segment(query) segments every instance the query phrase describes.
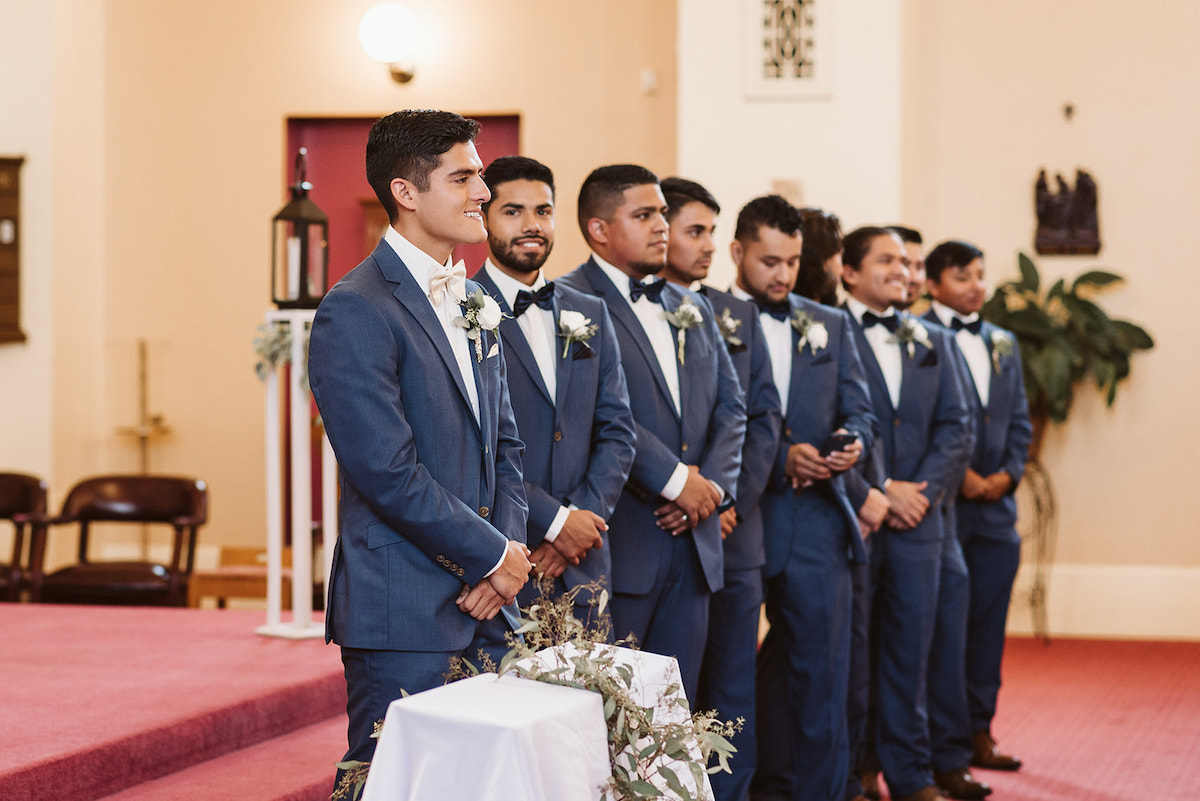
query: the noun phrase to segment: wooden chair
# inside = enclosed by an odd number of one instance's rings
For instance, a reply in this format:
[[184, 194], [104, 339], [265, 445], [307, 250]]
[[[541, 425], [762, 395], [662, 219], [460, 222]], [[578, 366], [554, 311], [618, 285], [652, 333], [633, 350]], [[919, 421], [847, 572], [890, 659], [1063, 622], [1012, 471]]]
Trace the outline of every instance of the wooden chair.
[[0, 601], [18, 601], [21, 589], [25, 581], [24, 532], [29, 515], [44, 515], [46, 508], [47, 489], [44, 481], [32, 475], [6, 472], [0, 474], [0, 519], [11, 521], [14, 528], [14, 538], [11, 561], [7, 564], [0, 562]]
[[[31, 599], [40, 602], [183, 606], [187, 600], [187, 583], [192, 570], [198, 530], [206, 521], [208, 496], [205, 482], [191, 478], [137, 475], [108, 475], [83, 480], [71, 489], [58, 517], [34, 517], [29, 583]], [[88, 554], [90, 524], [98, 522], [113, 522], [125, 524], [169, 524], [174, 530], [172, 553], [169, 565], [142, 561], [92, 562]], [[45, 576], [43, 565], [48, 532], [67, 525], [78, 527], [78, 563]]]
[[[208, 571], [195, 571], [189, 580], [188, 593], [188, 606], [197, 607], [203, 597], [216, 597], [218, 608], [225, 608], [227, 598], [267, 598], [267, 573], [265, 549], [254, 547], [222, 547], [220, 552], [218, 569]], [[282, 600], [284, 609], [290, 609], [292, 589], [291, 548], [284, 548], [281, 555], [282, 567]]]

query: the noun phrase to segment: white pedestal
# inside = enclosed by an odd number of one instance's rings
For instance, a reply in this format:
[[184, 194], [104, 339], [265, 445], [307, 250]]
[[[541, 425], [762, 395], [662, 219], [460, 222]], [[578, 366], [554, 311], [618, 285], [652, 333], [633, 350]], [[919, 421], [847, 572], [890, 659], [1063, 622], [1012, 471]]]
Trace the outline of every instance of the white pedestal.
[[[291, 362], [288, 406], [285, 412], [289, 431], [291, 458], [289, 480], [291, 496], [292, 548], [292, 621], [282, 621], [283, 476], [279, 371], [272, 371], [266, 378], [266, 436], [267, 548], [267, 622], [255, 630], [258, 634], [294, 639], [324, 637], [324, 623], [313, 621], [312, 598], [313, 553], [310, 546], [312, 522], [310, 415], [310, 394], [300, 382], [306, 370], [308, 329], [315, 315], [314, 310], [269, 310], [265, 316], [267, 324], [285, 323], [291, 333]], [[329, 587], [330, 569], [337, 524], [336, 461], [327, 438], [323, 434], [322, 477], [323, 519], [322, 536], [324, 586]]]

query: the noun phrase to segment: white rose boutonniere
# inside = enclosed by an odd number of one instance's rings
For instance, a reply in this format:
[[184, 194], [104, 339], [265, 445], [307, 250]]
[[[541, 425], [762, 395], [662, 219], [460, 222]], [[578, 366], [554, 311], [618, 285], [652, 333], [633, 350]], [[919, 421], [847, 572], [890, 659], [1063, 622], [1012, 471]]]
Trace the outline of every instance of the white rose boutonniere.
[[1009, 357], [1014, 353], [1014, 343], [1012, 337], [1003, 331], [994, 330], [991, 335], [990, 340], [992, 348], [992, 362], [995, 373], [998, 375], [1002, 372], [1002, 367], [1001, 360]]
[[932, 348], [927, 329], [920, 321], [911, 316], [903, 316], [898, 331], [887, 340], [890, 343], [899, 343], [904, 344], [908, 357], [913, 358], [915, 351], [915, 343], [920, 344], [928, 349]]
[[577, 344], [574, 359], [592, 358], [594, 354], [587, 342], [598, 330], [598, 325], [592, 323], [590, 319], [579, 312], [570, 310], [562, 310], [558, 322], [558, 335], [564, 339], [563, 359], [565, 358], [571, 345]]
[[[474, 342], [477, 361], [481, 362], [484, 358], [482, 348], [483, 332], [495, 332], [503, 317], [503, 313], [496, 301], [485, 293], [481, 288], [467, 297], [463, 316], [453, 319], [453, 324], [466, 330], [468, 338]], [[490, 358], [499, 352], [499, 345], [496, 341], [486, 355]]]
[[738, 353], [746, 350], [746, 344], [736, 335], [742, 324], [742, 320], [733, 317], [729, 307], [725, 307], [717, 319], [718, 327], [723, 339], [731, 353]]
[[802, 352], [805, 345], [809, 345], [810, 351], [813, 355], [828, 346], [828, 332], [824, 323], [815, 319], [805, 311], [797, 309], [793, 313], [789, 323], [799, 333], [799, 339], [797, 345], [797, 353]]
[[674, 311], [665, 311], [661, 314], [670, 324], [678, 330], [678, 342], [677, 355], [680, 365], [684, 364], [685, 343], [687, 330], [698, 328], [703, 322], [703, 317], [698, 307], [689, 299], [685, 298]]

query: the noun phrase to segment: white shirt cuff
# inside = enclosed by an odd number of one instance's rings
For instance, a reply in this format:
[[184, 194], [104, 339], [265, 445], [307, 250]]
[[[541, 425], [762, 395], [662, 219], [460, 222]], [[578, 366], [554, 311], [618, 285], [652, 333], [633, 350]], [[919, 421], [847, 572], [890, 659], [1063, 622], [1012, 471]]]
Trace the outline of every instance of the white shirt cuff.
[[716, 482], [709, 479], [710, 483], [720, 494], [720, 504], [722, 504], [726, 501], [727, 497], [726, 493], [722, 487]]
[[543, 540], [546, 542], [554, 542], [564, 526], [570, 511], [569, 507], [560, 507], [560, 508], [544, 535]]
[[485, 574], [484, 578], [490, 577], [494, 573], [501, 567], [504, 561], [507, 556], [508, 550], [508, 546], [506, 543], [505, 549], [500, 559], [492, 569]]
[[668, 501], [675, 501], [682, 492], [686, 484], [688, 477], [689, 469], [684, 463], [680, 462], [673, 472], [666, 485], [661, 489], [659, 494]]

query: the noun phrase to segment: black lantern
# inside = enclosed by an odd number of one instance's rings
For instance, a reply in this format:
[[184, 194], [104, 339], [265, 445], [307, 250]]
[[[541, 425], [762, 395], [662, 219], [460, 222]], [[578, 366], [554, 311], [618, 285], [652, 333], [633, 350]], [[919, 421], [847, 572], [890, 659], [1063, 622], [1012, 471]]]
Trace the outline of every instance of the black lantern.
[[328, 266], [328, 218], [307, 195], [312, 186], [306, 179], [307, 148], [301, 147], [295, 161], [295, 183], [290, 187], [291, 199], [273, 218], [272, 294], [274, 303], [281, 309], [316, 309], [326, 291]]

